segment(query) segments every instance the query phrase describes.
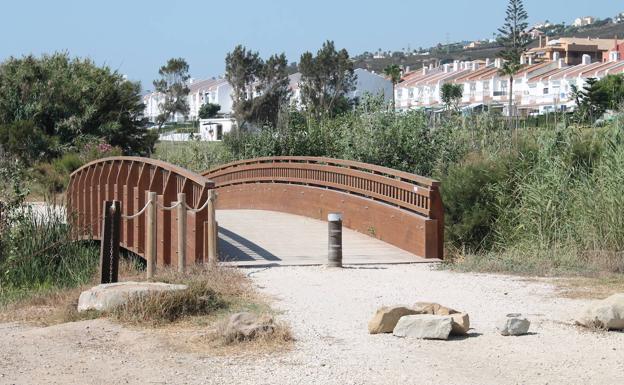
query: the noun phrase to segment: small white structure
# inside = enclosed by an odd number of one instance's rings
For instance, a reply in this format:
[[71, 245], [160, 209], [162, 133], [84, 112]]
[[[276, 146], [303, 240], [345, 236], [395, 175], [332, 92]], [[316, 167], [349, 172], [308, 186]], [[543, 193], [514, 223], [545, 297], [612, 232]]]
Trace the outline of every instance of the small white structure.
[[223, 139], [223, 135], [232, 131], [236, 124], [235, 120], [231, 118], [212, 118], [208, 119], [199, 119], [199, 135], [201, 140], [210, 141], [220, 141]]

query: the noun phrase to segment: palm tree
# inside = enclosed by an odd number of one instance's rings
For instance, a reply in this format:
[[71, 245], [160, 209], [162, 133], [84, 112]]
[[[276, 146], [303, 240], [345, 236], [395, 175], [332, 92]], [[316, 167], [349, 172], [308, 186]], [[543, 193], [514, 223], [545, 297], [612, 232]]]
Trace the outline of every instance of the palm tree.
[[392, 83], [392, 100], [393, 112], [396, 108], [395, 101], [395, 86], [400, 82], [401, 78], [401, 70], [399, 66], [395, 64], [392, 64], [387, 66], [384, 70], [384, 74], [389, 77]]

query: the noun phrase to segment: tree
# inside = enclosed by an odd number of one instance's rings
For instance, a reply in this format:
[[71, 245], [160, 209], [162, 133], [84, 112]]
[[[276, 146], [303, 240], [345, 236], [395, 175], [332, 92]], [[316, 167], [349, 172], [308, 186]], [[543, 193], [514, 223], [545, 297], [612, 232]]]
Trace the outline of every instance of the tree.
[[461, 100], [463, 96], [463, 86], [459, 84], [448, 83], [444, 83], [441, 88], [441, 98], [446, 107], [447, 111], [455, 110], [456, 111]]
[[89, 59], [71, 58], [65, 52], [37, 57], [31, 55], [20, 58], [10, 58], [0, 64], [0, 125], [14, 125], [13, 129], [5, 128], [8, 140], [15, 140], [15, 127], [20, 126], [37, 136], [44, 135], [38, 139], [48, 143], [43, 152], [37, 150], [38, 157], [50, 157], [71, 149], [87, 138], [101, 139], [114, 146], [119, 147], [128, 155], [146, 155], [150, 153], [157, 138], [145, 129], [143, 116], [144, 108], [142, 101], [140, 84], [126, 80], [124, 76], [104, 66], [100, 68]]
[[396, 110], [395, 91], [396, 84], [400, 83], [401, 77], [401, 70], [399, 66], [395, 64], [392, 64], [387, 66], [384, 70], [384, 74], [391, 80], [392, 84], [392, 103], [393, 111]]
[[620, 74], [616, 75], [609, 75], [599, 80], [597, 86], [604, 92], [606, 99], [607, 103], [606, 108], [614, 110], [623, 107], [624, 99], [624, 75]]
[[498, 39], [498, 43], [504, 47], [499, 55], [504, 61], [499, 72], [501, 76], [508, 76], [509, 80], [509, 90], [508, 113], [509, 117], [513, 116], [513, 93], [514, 77], [522, 67], [521, 60], [522, 55], [526, 52], [530, 39], [529, 35], [524, 32], [528, 26], [528, 15], [524, 8], [522, 0], [509, 0], [504, 25], [498, 29], [499, 34]]
[[349, 92], [353, 90], [356, 79], [352, 62], [346, 49], [336, 51], [334, 41], [326, 41], [316, 55], [306, 51], [301, 57], [299, 68], [301, 75], [300, 83], [302, 102], [308, 111], [318, 116], [325, 114], [335, 115], [334, 109], [341, 98], [347, 97]]
[[160, 79], [154, 80], [153, 84], [156, 91], [160, 93], [164, 96], [164, 100], [160, 107], [161, 114], [157, 118], [157, 122], [160, 127], [177, 113], [188, 115], [189, 111], [189, 107], [187, 97], [190, 91], [188, 84], [188, 80], [190, 79], [189, 66], [183, 58], [172, 58], [163, 66], [159, 70]]
[[582, 89], [578, 89], [574, 84], [572, 87], [572, 96], [575, 100], [577, 107], [575, 114], [577, 121], [593, 123], [597, 119], [601, 117], [609, 106], [611, 101], [608, 92], [604, 89], [602, 84], [596, 78], [588, 78], [585, 85]]
[[256, 90], [259, 95], [252, 103], [252, 112], [251, 121], [257, 124], [267, 124], [277, 128], [280, 111], [288, 106], [291, 94], [289, 86], [288, 69], [288, 65], [285, 54], [280, 55], [273, 55], [263, 64], [259, 76], [258, 83]]
[[239, 127], [269, 125], [276, 127], [280, 111], [288, 103], [290, 96], [288, 72], [289, 68], [285, 54], [274, 55], [265, 61], [258, 54], [240, 45], [226, 56], [226, 78], [233, 87], [232, 97], [235, 116]]
[[234, 50], [226, 55], [225, 64], [226, 69], [225, 76], [232, 87], [233, 91], [232, 96], [234, 115], [237, 121], [239, 127], [243, 128], [249, 117], [249, 113], [254, 96], [254, 85], [258, 78], [263, 64], [262, 60], [259, 56], [258, 52], [252, 52], [241, 45], [237, 45]]
[[208, 103], [204, 103], [200, 108], [198, 112], [198, 115], [200, 119], [208, 119], [214, 117], [220, 111], [221, 107], [219, 104]]

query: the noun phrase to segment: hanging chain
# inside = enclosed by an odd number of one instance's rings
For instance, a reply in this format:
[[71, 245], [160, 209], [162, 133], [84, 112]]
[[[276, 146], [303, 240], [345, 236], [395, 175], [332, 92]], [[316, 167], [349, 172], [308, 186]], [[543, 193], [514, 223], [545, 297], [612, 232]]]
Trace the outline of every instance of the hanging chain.
[[110, 236], [109, 259], [109, 282], [113, 282], [113, 274], [114, 264], [113, 260], [114, 234], [113, 232], [114, 228], [114, 217], [116, 210], [116, 206], [113, 201], [110, 207]]

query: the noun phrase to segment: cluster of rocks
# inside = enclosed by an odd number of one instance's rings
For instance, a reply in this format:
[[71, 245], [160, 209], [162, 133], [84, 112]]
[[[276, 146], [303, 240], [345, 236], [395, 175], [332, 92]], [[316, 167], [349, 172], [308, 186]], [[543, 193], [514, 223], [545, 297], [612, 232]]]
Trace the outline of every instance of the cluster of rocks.
[[419, 302], [410, 307], [402, 305], [382, 307], [376, 313], [370, 321], [368, 327], [370, 334], [391, 333], [398, 337], [409, 337], [429, 339], [448, 339], [451, 334], [456, 335], [466, 335], [470, 327], [469, 315], [465, 313], [434, 303]]
[[[436, 303], [419, 302], [410, 307], [402, 305], [381, 307], [375, 314], [368, 324], [369, 334], [391, 333], [395, 336], [404, 338], [409, 337], [413, 338], [446, 340], [452, 335], [458, 336], [467, 335], [470, 328], [470, 318], [468, 313], [459, 311]], [[498, 324], [499, 333], [506, 336], [527, 334], [530, 325], [529, 321], [518, 314], [510, 314]]]

